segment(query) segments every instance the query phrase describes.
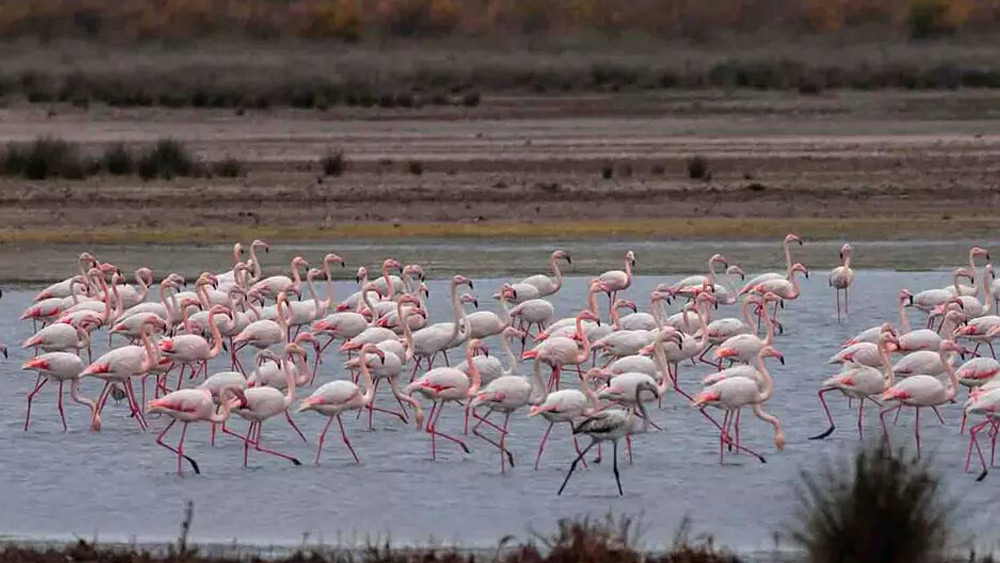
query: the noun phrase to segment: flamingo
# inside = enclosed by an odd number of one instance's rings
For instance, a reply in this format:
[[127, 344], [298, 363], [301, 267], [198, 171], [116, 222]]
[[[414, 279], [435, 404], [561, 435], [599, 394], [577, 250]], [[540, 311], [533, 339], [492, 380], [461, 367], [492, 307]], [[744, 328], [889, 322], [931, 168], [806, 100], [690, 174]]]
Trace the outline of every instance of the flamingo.
[[[373, 397], [377, 395], [378, 386], [383, 380], [387, 380], [390, 386], [390, 391], [400, 405], [402, 410], [398, 412], [376, 406], [374, 399], [368, 403], [368, 425], [370, 431], [374, 429], [373, 420], [375, 411], [395, 416], [405, 423], [408, 423], [408, 416], [406, 412], [404, 403], [410, 402], [408, 397], [404, 396], [399, 386], [398, 377], [402, 372], [404, 363], [413, 357], [407, 353], [404, 345], [395, 340], [387, 340], [374, 345], [385, 354], [375, 363], [369, 361], [368, 368], [373, 380]], [[344, 366], [355, 371], [360, 370], [361, 360], [359, 356], [349, 360]], [[356, 382], [358, 377], [353, 377]]]
[[[471, 377], [468, 377], [458, 369], [449, 367], [433, 368], [403, 388], [403, 393], [410, 396], [417, 391], [434, 402], [427, 420], [426, 432], [431, 435], [432, 459], [436, 459], [436, 437], [440, 436], [459, 445], [467, 453], [471, 453], [466, 444], [458, 438], [437, 431], [437, 423], [445, 403], [473, 398], [479, 391], [481, 384], [480, 374], [471, 360], [481, 346], [481, 340], [469, 338], [466, 349], [466, 360], [471, 366]], [[468, 426], [468, 409], [466, 415], [466, 429]]]
[[912, 303], [915, 308], [923, 312], [928, 313], [951, 300], [954, 296], [964, 293], [959, 283], [959, 279], [964, 277], [971, 279], [974, 284], [975, 280], [969, 269], [963, 268], [959, 268], [953, 271], [952, 282], [952, 287], [941, 289], [932, 289], [919, 292], [913, 296]]
[[[182, 458], [187, 460], [196, 474], [200, 474], [200, 468], [194, 459], [184, 453], [184, 444], [188, 425], [192, 422], [204, 421], [214, 424], [224, 423], [229, 417], [233, 403], [229, 397], [239, 388], [227, 387], [222, 390], [219, 395], [222, 412], [218, 412], [211, 391], [205, 388], [183, 389], [172, 392], [160, 398], [150, 401], [146, 410], [147, 414], [159, 413], [168, 415], [172, 420], [157, 437], [155, 442], [177, 455], [177, 474], [182, 475]], [[181, 436], [176, 447], [166, 444], [163, 439], [177, 421], [183, 422]]]
[[583, 321], [590, 320], [600, 324], [600, 318], [589, 310], [584, 310], [576, 315], [576, 334], [582, 341], [582, 349], [578, 348], [576, 342], [573, 338], [559, 336], [548, 338], [533, 349], [522, 354], [522, 359], [534, 359], [544, 350], [545, 362], [552, 367], [552, 373], [549, 383], [549, 388], [558, 390], [561, 370], [566, 365], [579, 365], [585, 362], [590, 358], [591, 348], [590, 340], [583, 328]]
[[707, 263], [708, 275], [694, 275], [686, 277], [670, 286], [670, 291], [674, 293], [678, 292], [685, 288], [695, 287], [699, 288], [706, 284], [714, 288], [716, 284], [716, 279], [715, 264], [721, 264], [723, 268], [728, 269], [729, 265], [725, 257], [720, 254], [714, 254]]
[[295, 256], [291, 263], [292, 277], [281, 275], [272, 276], [259, 281], [255, 283], [251, 286], [251, 291], [262, 296], [276, 298], [282, 293], [290, 293], [301, 294], [301, 280], [299, 272], [299, 266], [309, 268], [309, 264], [302, 256]]
[[290, 461], [294, 465], [302, 465], [297, 458], [261, 446], [262, 425], [264, 421], [284, 413], [288, 421], [304, 440], [304, 437], [295, 425], [288, 413], [288, 408], [295, 399], [296, 383], [296, 373], [292, 371], [292, 358], [297, 356], [304, 361], [306, 353], [298, 344], [290, 343], [285, 346], [284, 353], [285, 361], [283, 362], [286, 387], [284, 393], [272, 387], [266, 386], [257, 386], [244, 390], [238, 386], [232, 387], [238, 399], [233, 407], [235, 413], [250, 422], [245, 437], [223, 427], [223, 432], [237, 437], [244, 442], [244, 467], [246, 467], [249, 448], [252, 445], [256, 451], [264, 453]]
[[[222, 306], [216, 305], [211, 308], [209, 312], [208, 324], [211, 332], [212, 345], [203, 337], [196, 334], [184, 334], [160, 340], [158, 344], [160, 352], [164, 357], [182, 365], [179, 377], [178, 388], [183, 380], [184, 368], [189, 367], [193, 370], [192, 379], [196, 378], [202, 371], [208, 371], [207, 362], [221, 354], [223, 339], [215, 320], [216, 315], [230, 315], [229, 310]], [[187, 324], [187, 314], [185, 309], [184, 316]], [[195, 369], [195, 364], [201, 364]]]
[[[539, 444], [534, 467], [537, 471], [547, 441], [552, 429], [556, 423], [568, 423], [572, 426], [573, 421], [581, 417], [590, 415], [598, 412], [599, 399], [589, 384], [590, 376], [585, 373], [581, 381], [581, 390], [569, 389], [550, 392], [544, 386], [540, 401], [529, 409], [528, 417], [539, 416], [550, 422]], [[541, 381], [541, 363], [545, 360], [547, 352], [543, 350], [534, 359], [534, 374], [537, 381]], [[582, 456], [575, 433], [573, 437], [574, 449]]]
[[841, 265], [830, 272], [829, 277], [829, 285], [835, 289], [838, 320], [839, 323], [841, 319], [840, 294], [842, 290], [844, 294], [844, 315], [849, 314], [848, 295], [848, 289], [854, 278], [854, 270], [850, 267], [853, 250], [851, 244], [844, 244], [841, 249], [840, 254]]
[[544, 331], [555, 314], [555, 309], [551, 302], [544, 299], [531, 299], [520, 303], [510, 310], [509, 315], [513, 318], [519, 319], [519, 326], [528, 332], [534, 324], [539, 332]]
[[22, 349], [37, 348], [47, 352], [77, 350], [89, 348], [91, 343], [90, 334], [85, 330], [66, 323], [54, 323], [43, 328], [24, 341]]
[[774, 324], [770, 318], [767, 308], [769, 302], [773, 301], [776, 303], [779, 299], [777, 295], [767, 292], [760, 297], [760, 305], [764, 319], [765, 339], [760, 339], [757, 335], [744, 333], [733, 336], [721, 343], [714, 353], [714, 358], [721, 363], [722, 359], [729, 359], [736, 362], [749, 363], [761, 349], [772, 344], [774, 337]]
[[510, 312], [507, 307], [507, 299], [513, 297], [512, 292], [503, 290], [499, 294], [500, 310], [500, 315], [491, 311], [479, 311], [466, 315], [466, 321], [468, 324], [468, 337], [480, 339], [484, 339], [494, 335], [501, 334], [507, 327], [511, 326], [512, 320]]
[[606, 287], [605, 291], [609, 294], [609, 307], [617, 298], [617, 292], [626, 290], [631, 286], [632, 280], [632, 269], [636, 263], [635, 253], [630, 249], [625, 255], [625, 270], [612, 270], [602, 273], [598, 278]]
[[[468, 331], [465, 312], [460, 303], [457, 288], [461, 285], [467, 285], [472, 289], [473, 285], [471, 280], [461, 275], [456, 275], [452, 277], [450, 289], [451, 302], [454, 318], [453, 322], [447, 323], [436, 323], [416, 332], [410, 330], [408, 323], [403, 323], [404, 335], [407, 345], [416, 359], [411, 377], [415, 376], [422, 360], [427, 359], [427, 369], [432, 368], [434, 359], [438, 353], [443, 353], [446, 363], [448, 362], [446, 351], [460, 335], [464, 336]], [[411, 302], [417, 301], [410, 296]], [[427, 422], [431, 423], [430, 414]]]
[[[513, 456], [505, 447], [510, 415], [514, 412], [530, 404], [540, 402], [545, 394], [544, 385], [542, 381], [540, 371], [536, 369], [533, 380], [523, 376], [512, 374], [503, 375], [493, 380], [472, 399], [469, 407], [473, 417], [477, 418], [481, 422], [485, 422], [490, 413], [496, 411], [504, 414], [503, 426], [498, 428], [500, 437], [498, 443], [478, 433], [478, 425], [473, 429], [473, 433], [499, 448], [502, 474], [505, 473], [505, 452], [513, 465]], [[489, 412], [484, 418], [475, 412], [478, 406], [484, 406], [489, 408]]]
[[[884, 366], [884, 360], [879, 350], [877, 345], [869, 342], [859, 342], [842, 349], [828, 360], [828, 364], [836, 364], [850, 362], [876, 368]], [[896, 334], [895, 330], [890, 323], [883, 323], [880, 328], [880, 332], [890, 332]]]
[[[359, 388], [355, 383], [341, 380], [329, 382], [319, 387], [308, 397], [302, 401], [296, 412], [315, 411], [329, 418], [319, 437], [317, 451], [314, 463], [319, 466], [320, 458], [326, 435], [335, 417], [342, 433], [342, 439], [357, 463], [360, 461], [345, 431], [341, 417], [342, 413], [347, 410], [361, 410], [374, 399], [374, 386], [368, 366], [368, 355], [372, 354], [384, 359], [385, 354], [372, 343], [365, 343], [359, 351], [360, 367], [364, 389]], [[422, 419], [422, 414], [418, 409], [417, 418], [419, 427]]]
[[248, 345], [261, 349], [268, 348], [275, 345], [286, 342], [288, 334], [287, 317], [284, 307], [287, 302], [287, 296], [282, 292], [277, 295], [277, 308], [278, 314], [275, 320], [261, 319], [250, 323], [245, 329], [232, 339], [233, 345], [239, 348]]
[[145, 325], [142, 335], [143, 346], [130, 345], [114, 349], [104, 354], [85, 368], [80, 374], [80, 378], [91, 376], [104, 380], [104, 386], [97, 402], [97, 410], [91, 424], [99, 422], [98, 414], [102, 411], [112, 388], [118, 383], [124, 387], [130, 408], [142, 430], [146, 430], [147, 426], [131, 383], [131, 378], [145, 374], [158, 363], [159, 357], [150, 339], [152, 325]]
[[[473, 357], [472, 362], [479, 371], [482, 382], [487, 385], [497, 378], [513, 375], [518, 365], [518, 360], [508, 342], [518, 338], [523, 342], [526, 334], [514, 327], [509, 327], [504, 330], [500, 343], [507, 362], [506, 366], [494, 355], [477, 355]], [[467, 375], [471, 377], [471, 364], [463, 361], [457, 368]]]
[[70, 385], [70, 396], [73, 401], [86, 406], [91, 409], [91, 431], [100, 431], [100, 420], [96, 403], [82, 396], [79, 391], [79, 382], [84, 366], [80, 357], [76, 354], [65, 352], [51, 352], [34, 357], [27, 361], [21, 366], [21, 370], [35, 370], [38, 374], [34, 388], [27, 396], [27, 410], [24, 427], [25, 432], [29, 427], [32, 399], [50, 379], [58, 382], [57, 404], [64, 432], [68, 431], [63, 405], [63, 396], [64, 384], [68, 381]]
[[738, 294], [743, 295], [749, 293], [758, 285], [767, 281], [791, 278], [793, 263], [791, 255], [790, 246], [793, 243], [797, 243], [801, 246], [803, 243], [802, 239], [793, 233], [788, 233], [783, 241], [783, 246], [786, 264], [786, 270], [785, 274], [774, 272], [765, 273], [757, 276], [746, 282]]
[[[757, 417], [773, 426], [775, 446], [779, 451], [783, 449], [786, 441], [779, 419], [763, 410], [762, 406], [773, 394], [773, 381], [768, 370], [764, 366], [763, 359], [767, 357], [783, 358], [779, 352], [770, 346], [764, 346], [758, 353], [758, 370], [763, 378], [763, 386], [759, 386], [755, 380], [741, 377], [727, 378], [712, 385], [697, 394], [692, 402], [692, 407], [701, 410], [710, 405], [715, 406], [731, 412], [749, 405]], [[767, 461], [763, 456], [732, 441], [724, 427], [710, 419], [720, 429], [720, 441], [758, 458], [762, 463]], [[723, 450], [720, 442], [720, 465], [723, 463]]]
[[[983, 256], [987, 262], [991, 259], [988, 251], [975, 245], [969, 252], [969, 264], [968, 271], [972, 285], [968, 286], [956, 284], [943, 288], [952, 293], [953, 296], [975, 296], [979, 291], [976, 285], [977, 281], [977, 267], [975, 258], [979, 256]], [[987, 281], [987, 286], [990, 284]]]
[[[770, 293], [776, 295], [782, 302], [786, 300], [794, 300], [798, 298], [801, 292], [801, 288], [797, 279], [794, 274], [801, 271], [807, 280], [809, 276], [809, 270], [800, 263], [796, 263], [792, 268], [788, 279], [783, 279], [766, 281], [758, 285], [754, 288], [755, 293], [766, 294]], [[779, 303], [776, 301], [774, 305], [774, 310], [772, 322], [780, 324], [777, 320]]]
[[885, 423], [885, 416], [894, 411], [899, 410], [906, 406], [914, 407], [916, 412], [916, 419], [914, 429], [917, 448], [917, 456], [920, 457], [921, 445], [919, 430], [919, 415], [921, 407], [929, 407], [937, 414], [939, 419], [943, 422], [937, 410], [937, 406], [950, 402], [955, 396], [958, 385], [956, 373], [945, 355], [949, 352], [957, 352], [961, 349], [951, 340], [944, 340], [938, 350], [942, 362], [948, 375], [947, 383], [943, 383], [936, 377], [928, 375], [914, 375], [897, 383], [885, 391], [882, 395], [882, 401], [895, 401], [896, 405], [882, 410], [880, 414], [885, 440], [889, 440], [888, 430]]
[[620, 496], [623, 496], [617, 460], [618, 442], [622, 437], [626, 437], [647, 432], [651, 423], [644, 404], [640, 399], [640, 393], [648, 391], [658, 398], [660, 393], [656, 386], [645, 381], [638, 384], [635, 389], [635, 402], [640, 412], [637, 416], [633, 409], [613, 409], [605, 410], [588, 417], [573, 427], [574, 435], [583, 433], [588, 435], [591, 439], [591, 443], [575, 458], [556, 496], [561, 495], [577, 465], [587, 452], [595, 445], [602, 442], [609, 441], [613, 443], [613, 471]]
[[95, 267], [100, 263], [95, 256], [85, 252], [80, 255], [78, 260], [80, 275], [71, 277], [55, 283], [47, 287], [34, 296], [33, 302], [36, 303], [50, 299], [71, 297], [74, 293], [73, 286], [77, 283], [87, 278], [87, 273], [91, 268]]
[[856, 398], [860, 400], [857, 424], [859, 438], [863, 440], [863, 412], [865, 399], [881, 406], [875, 397], [883, 393], [894, 385], [894, 367], [889, 358], [890, 352], [898, 346], [898, 340], [890, 331], [881, 332], [877, 346], [882, 359], [882, 363], [886, 371], [885, 375], [876, 368], [850, 362], [845, 365], [845, 369], [837, 375], [826, 380], [818, 393], [819, 399], [828, 418], [830, 425], [828, 429], [822, 433], [808, 438], [812, 440], [823, 439], [830, 435], [835, 429], [835, 424], [825, 399], [825, 394], [835, 390], [839, 391], [849, 398]]
[[[545, 274], [538, 274], [527, 277], [520, 281], [519, 284], [532, 286], [536, 288], [538, 292], [538, 297], [545, 297], [554, 294], [559, 291], [562, 286], [563, 280], [563, 275], [558, 262], [561, 259], [565, 259], [568, 265], [572, 265], [572, 261], [570, 255], [562, 250], [556, 250], [550, 255], [549, 264], [555, 278], [554, 280]], [[513, 299], [517, 299], [516, 294]]]
[[[597, 293], [605, 292], [609, 291], [608, 287], [596, 278], [592, 278], [588, 284], [587, 301], [587, 309], [595, 315], [599, 315], [597, 300]], [[556, 332], [567, 327], [575, 327], [576, 317], [572, 316], [560, 319], [552, 323], [534, 337], [534, 341], [538, 342], [543, 341]]]
[[[977, 434], [988, 424], [993, 426], [993, 444], [995, 453], [995, 448], [997, 425], [998, 415], [997, 411], [1000, 404], [1000, 390], [994, 389], [986, 392], [974, 394], [967, 402], [963, 410], [963, 421], [966, 415], [985, 415], [986, 419], [970, 428], [970, 440], [966, 459], [965, 472], [969, 470], [972, 449], [975, 445], [983, 469], [975, 481], [981, 481], [988, 475], [988, 468], [978, 443]], [[993, 455], [991, 452], [991, 467], [993, 463]]]

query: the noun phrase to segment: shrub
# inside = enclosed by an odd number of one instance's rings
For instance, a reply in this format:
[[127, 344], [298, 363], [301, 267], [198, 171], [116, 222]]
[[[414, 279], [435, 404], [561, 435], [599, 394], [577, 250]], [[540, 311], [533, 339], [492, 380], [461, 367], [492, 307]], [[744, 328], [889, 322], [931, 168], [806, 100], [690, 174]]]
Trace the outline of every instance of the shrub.
[[213, 169], [213, 174], [223, 177], [228, 177], [233, 178], [243, 176], [245, 172], [243, 163], [239, 160], [231, 156], [228, 156], [224, 159], [214, 164]]
[[699, 156], [695, 156], [687, 161], [687, 170], [690, 179], [703, 179], [709, 174], [709, 165], [706, 158]]
[[422, 162], [414, 160], [407, 163], [407, 170], [410, 174], [417, 175], [421, 175], [424, 171], [424, 166]]
[[605, 163], [601, 169], [601, 175], [603, 179], [611, 179], [614, 174], [614, 165], [611, 163]]
[[77, 147], [62, 140], [50, 137], [41, 137], [28, 144], [12, 143], [8, 145], [2, 166], [4, 174], [18, 176], [31, 180], [41, 180], [54, 177], [69, 179], [83, 179], [91, 169], [87, 162], [80, 155]]
[[175, 177], [192, 176], [198, 174], [198, 165], [181, 142], [170, 138], [162, 139], [140, 156], [138, 163], [138, 172], [141, 178], [146, 180], [158, 177], [169, 180]]
[[477, 91], [471, 91], [465, 93], [462, 97], [461, 101], [463, 106], [470, 107], [474, 107], [479, 105], [481, 101], [481, 94]]
[[102, 156], [101, 161], [102, 168], [108, 173], [114, 175], [128, 175], [133, 173], [135, 166], [132, 154], [128, 151], [122, 143], [116, 143], [105, 150]]
[[340, 176], [346, 169], [346, 162], [343, 151], [337, 150], [327, 154], [320, 162], [324, 175], [329, 176]]
[[799, 528], [793, 531], [793, 538], [806, 552], [806, 561], [813, 563], [842, 563], [862, 561], [878, 561], [884, 563], [929, 563], [948, 560], [945, 555], [951, 533], [949, 522], [952, 508], [942, 500], [937, 477], [931, 474], [928, 463], [906, 456], [893, 458], [889, 449], [881, 446], [857, 453], [852, 467], [831, 467], [816, 475], [805, 475], [800, 497]]

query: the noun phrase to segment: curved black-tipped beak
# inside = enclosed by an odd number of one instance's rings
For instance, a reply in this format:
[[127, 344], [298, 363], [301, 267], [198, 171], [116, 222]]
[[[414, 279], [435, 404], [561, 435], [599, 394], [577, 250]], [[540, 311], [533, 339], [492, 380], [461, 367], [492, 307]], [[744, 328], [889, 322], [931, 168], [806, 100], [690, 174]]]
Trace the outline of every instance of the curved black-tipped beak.
[[228, 353], [228, 347], [225, 341], [222, 342], [222, 347], [223, 351], [227, 351]]
[[601, 325], [601, 321], [598, 317], [598, 319], [596, 319], [596, 323], [599, 328]]
[[568, 255], [565, 256], [565, 257], [568, 264], [572, 265], [572, 260], [570, 256]]
[[473, 302], [474, 308], [478, 309], [479, 308], [479, 304], [478, 299], [474, 299]]
[[470, 289], [474, 289], [474, 286], [472, 281], [470, 280], [468, 283]]
[[908, 296], [909, 304], [911, 306], [913, 306], [914, 302], [914, 297], [911, 295]]
[[379, 356], [382, 365], [386, 364], [385, 363], [385, 359], [384, 356]]
[[797, 240], [797, 241], [800, 246], [803, 245], [803, 241], [800, 239]]
[[360, 276], [356, 276], [356, 283], [359, 283], [360, 285], [361, 280]]
[[740, 276], [741, 281], [745, 281], [746, 277], [745, 273], [741, 273]]
[[264, 247], [265, 253], [269, 253], [269, 247], [266, 246]]
[[346, 263], [347, 262], [344, 261], [340, 262], [342, 268], [346, 268]]
[[805, 278], [808, 279], [809, 277], [809, 272], [807, 271], [805, 271]]
[[8, 354], [8, 350], [6, 347], [2, 347], [1, 349], [0, 347], [0, 353], [1, 351], [5, 359], [9, 357]]
[[517, 300], [517, 295], [516, 290], [512, 290], [511, 292], [513, 300]]
[[840, 252], [839, 255], [840, 260], [843, 260], [843, 252]]
[[832, 425], [826, 430], [822, 433], [818, 435], [807, 438], [810, 440], [817, 440], [825, 438], [834, 432], [836, 426]]
[[779, 360], [781, 364], [781, 365], [785, 365], [785, 359], [782, 355], [780, 358], [779, 356]]

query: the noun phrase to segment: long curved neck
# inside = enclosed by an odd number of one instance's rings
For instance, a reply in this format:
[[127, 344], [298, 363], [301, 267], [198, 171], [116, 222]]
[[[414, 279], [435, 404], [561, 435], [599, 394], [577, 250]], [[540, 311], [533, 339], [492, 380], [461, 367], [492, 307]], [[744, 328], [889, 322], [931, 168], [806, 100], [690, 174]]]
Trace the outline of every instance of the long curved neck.
[[141, 370], [143, 373], [147, 372], [159, 363], [159, 357], [156, 349], [153, 345], [150, 335], [151, 326], [143, 326], [142, 333], [142, 341], [146, 352], [146, 356], [141, 365]]
[[293, 260], [292, 267], [292, 275], [293, 287], [297, 288], [301, 286], [301, 279], [298, 266]]
[[395, 296], [395, 286], [392, 277], [389, 273], [389, 269], [387, 265], [383, 265], [382, 271], [383, 277], [387, 286], [387, 299], [392, 300]]
[[755, 415], [760, 419], [772, 425], [774, 429], [774, 434], [777, 442], [779, 436], [783, 433], [780, 421], [778, 418], [765, 412], [760, 403], [755, 403], [752, 408]]
[[369, 326], [376, 326], [377, 320], [376, 310], [373, 303], [370, 299], [369, 294], [369, 288], [363, 287], [361, 291], [361, 300], [365, 305], [371, 313], [372, 319]]
[[969, 266], [972, 273], [972, 278], [970, 282], [974, 287], [978, 279], [977, 278], [978, 270], [975, 261], [975, 255], [973, 250], [970, 250], [969, 257]]
[[621, 329], [620, 315], [619, 315], [617, 306], [613, 306], [610, 311], [610, 315], [611, 317], [613, 330], [617, 331]]
[[988, 315], [993, 305], [993, 301], [991, 285], [989, 278], [990, 268], [984, 269], [982, 286], [984, 291], [984, 315]]
[[375, 354], [362, 354], [359, 366], [364, 387], [362, 398], [363, 403], [367, 405], [374, 399], [374, 384], [368, 364], [369, 358]]
[[281, 329], [284, 336], [287, 341], [288, 324], [288, 320], [285, 315], [286, 314], [284, 305], [285, 301], [280, 299], [276, 304], [276, 321]]
[[145, 302], [148, 296], [149, 286], [145, 281], [145, 279], [137, 273], [135, 276], [135, 280], [140, 289], [139, 288], [138, 295], [138, 302]]
[[80, 378], [72, 378], [70, 385], [70, 393], [71, 399], [79, 404], [85, 405], [91, 410], [92, 418], [99, 418], [98, 410], [96, 402], [85, 397], [81, 394], [79, 388], [80, 382]]
[[[709, 320], [708, 322], [707, 312], [696, 304], [695, 310], [701, 323], [701, 332], [699, 340], [697, 344], [699, 350], [704, 350], [708, 343], [708, 335], [709, 331], [708, 328]], [[703, 308], [708, 309], [708, 305], [706, 302]]]
[[[500, 314], [497, 316], [501, 319], [502, 327], [504, 329], [512, 325], [512, 319], [510, 315], [506, 296], [504, 291], [501, 291], [499, 300], [500, 302]], [[503, 337], [502, 340], [506, 340]]]
[[761, 305], [764, 318], [765, 328], [765, 335], [764, 344], [769, 347], [772, 344], [774, 336], [774, 327], [770, 317], [767, 300], [762, 300]]
[[714, 286], [716, 283], [716, 279], [717, 275], [715, 269], [715, 262], [711, 260], [708, 263], [708, 275], [707, 277], [710, 284]]
[[959, 280], [963, 275], [960, 270], [956, 270], [953, 274], [953, 285], [955, 289], [956, 295], [961, 295], [961, 290]]
[[187, 306], [182, 306], [181, 311], [182, 318], [182, 322], [185, 332], [189, 334], [194, 334], [193, 328], [190, 323], [188, 309], [190, 308]]
[[596, 409], [600, 406], [600, 400], [597, 394], [590, 385], [590, 377], [585, 374], [581, 381], [581, 390], [589, 401], [591, 405], [591, 408]]
[[539, 404], [545, 401], [548, 395], [548, 390], [543, 380], [541, 372], [541, 361], [537, 356], [534, 361], [533, 370], [533, 387], [532, 400], [534, 403]]
[[232, 405], [230, 398], [230, 394], [232, 394], [231, 388], [224, 388], [220, 393], [221, 412], [216, 412], [209, 416], [207, 420], [214, 423], [221, 423], [226, 421], [230, 416]]
[[625, 264], [625, 271], [627, 279], [627, 283], [631, 284], [632, 276], [632, 272], [631, 268], [632, 268], [631, 260], [626, 257]]
[[[653, 348], [654, 361], [659, 377], [658, 389], [661, 395], [666, 391], [671, 381], [669, 373], [669, 368], [664, 349], [662, 336], [657, 338], [656, 344]], [[661, 331], [661, 335], [665, 334]]]
[[751, 319], [749, 309], [754, 303], [754, 301], [750, 299], [746, 299], [743, 304], [742, 309], [742, 316], [744, 324], [752, 331], [756, 332], [756, 324]]
[[449, 341], [454, 341], [459, 335], [460, 329], [464, 334], [465, 312], [459, 301], [458, 290], [458, 284], [452, 282], [451, 289], [451, 302], [453, 310], [453, 318], [452, 333]]
[[799, 282], [797, 277], [793, 271], [789, 280], [792, 285], [793, 289], [793, 294], [792, 298], [797, 298], [800, 294], [800, 287]]
[[468, 391], [468, 396], [473, 397], [478, 393], [481, 386], [481, 375], [477, 366], [473, 361], [473, 356], [474, 352], [472, 347], [467, 347], [466, 354], [466, 362], [469, 367], [471, 378], [471, 385]]
[[317, 318], [330, 309], [334, 303], [334, 285], [330, 269], [329, 263], [324, 263], [324, 273], [326, 277], [327, 293], [327, 300], [322, 308], [322, 311], [318, 310], [317, 313]]
[[790, 251], [790, 242], [787, 240], [783, 243], [786, 261], [786, 278], [791, 277], [793, 264]]
[[505, 373], [512, 374], [517, 367], [518, 361], [510, 346], [509, 340], [506, 335], [501, 335], [500, 344], [505, 354], [507, 362], [507, 365], [504, 370]]
[[299, 356], [296, 354], [286, 355], [285, 360], [282, 364], [284, 371], [286, 382], [286, 389], [283, 401], [284, 407], [287, 409], [295, 399], [297, 380], [292, 370], [293, 364], [293, 360], [292, 356]]
[[554, 255], [550, 257], [550, 265], [555, 277], [555, 291], [557, 291], [561, 288], [563, 281], [563, 274], [559, 266], [557, 258]]
[[764, 381], [764, 386], [759, 396], [759, 402], [767, 401], [773, 394], [773, 381], [764, 361], [764, 357], [762, 354], [758, 354], [757, 365], [757, 369]]
[[592, 286], [588, 292], [588, 310], [595, 315], [599, 314], [598, 308], [597, 297], [597, 289]]
[[316, 293], [313, 280], [313, 276], [307, 275], [307, 286], [310, 296], [314, 303], [315, 309], [315, 314], [317, 318], [322, 315], [322, 310], [321, 303]]
[[[213, 344], [209, 354], [210, 359], [218, 356], [221, 351], [223, 340], [219, 329], [215, 321], [215, 317], [217, 313], [210, 312], [208, 318], [211, 335], [213, 339]], [[186, 312], [185, 317], [186, 319]]]
[[900, 325], [902, 333], [909, 333], [911, 330], [911, 326], [907, 316], [905, 310], [904, 302], [906, 298], [901, 296], [898, 301], [898, 310], [900, 321]]
[[843, 266], [846, 268], [850, 268], [851, 264], [852, 257], [851, 253], [847, 253], [844, 258]]
[[948, 352], [939, 350], [940, 363], [944, 366], [948, 376], [948, 385], [946, 388], [946, 396], [949, 401], [955, 397], [959, 385], [955, 371], [948, 357]]
[[202, 307], [207, 310], [211, 307], [210, 301], [207, 288], [207, 284], [199, 283], [196, 287], [196, 294]]
[[576, 323], [576, 331], [580, 336], [582, 343], [582, 348], [575, 358], [576, 363], [583, 363], [589, 358], [591, 350], [591, 344], [587, 332], [583, 328], [582, 323], [583, 319], [577, 316]]
[[[650, 424], [649, 416], [645, 405], [641, 398], [642, 387], [637, 386], [635, 392], [635, 403], [640, 413], [641, 425], [639, 429], [634, 432], [639, 433], [644, 433], [648, 431]], [[630, 416], [634, 421], [635, 414], [631, 412]]]
[[891, 388], [894, 384], [894, 368], [890, 358], [888, 349], [885, 345], [885, 343], [880, 340], [879, 344], [879, 348], [883, 366], [885, 367], [886, 371], [885, 375], [887, 380], [886, 389]]
[[251, 268], [250, 274], [252, 281], [256, 281], [260, 279], [262, 274], [260, 263], [257, 256], [256, 251], [256, 245], [251, 245], [250, 254], [249, 258], [251, 262], [250, 266]]
[[407, 347], [408, 353], [410, 353], [414, 350], [412, 329], [411, 331], [408, 320], [410, 312], [402, 307], [402, 303], [397, 303], [397, 315], [403, 330], [403, 334]]

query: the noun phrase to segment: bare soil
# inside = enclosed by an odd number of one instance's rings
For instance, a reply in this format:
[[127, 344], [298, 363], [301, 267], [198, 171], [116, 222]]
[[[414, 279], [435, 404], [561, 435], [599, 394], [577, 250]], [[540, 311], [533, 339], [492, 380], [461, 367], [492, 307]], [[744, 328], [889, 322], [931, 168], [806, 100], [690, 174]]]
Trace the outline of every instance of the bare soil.
[[[83, 181], [0, 179], [0, 239], [26, 241], [62, 240], [225, 239], [245, 230], [261, 230], [289, 238], [313, 238], [336, 232], [337, 236], [528, 235], [557, 231], [587, 235], [607, 232], [683, 236], [771, 236], [792, 224], [814, 236], [860, 235], [885, 238], [932, 238], [936, 232], [984, 233], [1000, 203], [1000, 92], [962, 90], [943, 92], [826, 93], [819, 95], [742, 92], [635, 93], [576, 96], [486, 97], [477, 108], [275, 110], [236, 112], [232, 110], [74, 108], [67, 106], [21, 106], [0, 110], [0, 142], [30, 140], [41, 135], [58, 136], [95, 153], [111, 142], [147, 143], [166, 136], [179, 139], [205, 161], [234, 156], [248, 164], [245, 178], [196, 178], [143, 182], [137, 178], [97, 177]], [[349, 166], [342, 176], [324, 176], [317, 162], [332, 150], [344, 150]], [[689, 179], [686, 162], [696, 154], [709, 161], [709, 178]]]

